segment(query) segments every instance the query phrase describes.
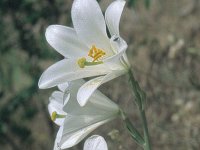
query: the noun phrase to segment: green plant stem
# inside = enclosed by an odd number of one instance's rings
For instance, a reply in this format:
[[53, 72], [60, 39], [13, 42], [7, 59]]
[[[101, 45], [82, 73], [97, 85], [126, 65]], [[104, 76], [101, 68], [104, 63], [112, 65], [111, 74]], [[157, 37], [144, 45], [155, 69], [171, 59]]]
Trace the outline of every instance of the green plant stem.
[[140, 87], [138, 83], [135, 79], [131, 70], [128, 71], [128, 72], [130, 80], [131, 87], [133, 91], [133, 93], [135, 97], [135, 101], [134, 101], [137, 105], [139, 109], [141, 118], [142, 120], [143, 127], [144, 137], [145, 142], [143, 146], [144, 150], [151, 150], [150, 138], [149, 135], [147, 122], [146, 118], [144, 104], [145, 106], [146, 97], [144, 92]]
[[145, 110], [141, 110], [140, 108], [140, 114], [142, 119], [143, 125], [144, 137], [145, 143], [143, 147], [144, 147], [144, 150], [151, 150], [150, 138], [149, 135], [148, 126], [145, 113]]

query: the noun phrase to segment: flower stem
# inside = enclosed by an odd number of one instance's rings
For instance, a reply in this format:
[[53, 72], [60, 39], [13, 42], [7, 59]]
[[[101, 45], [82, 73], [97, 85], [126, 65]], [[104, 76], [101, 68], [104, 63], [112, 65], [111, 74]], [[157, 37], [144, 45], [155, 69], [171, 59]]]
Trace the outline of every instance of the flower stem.
[[145, 112], [145, 106], [146, 96], [145, 92], [141, 89], [138, 83], [135, 79], [131, 70], [131, 68], [128, 72], [130, 80], [130, 84], [132, 88], [134, 96], [135, 96], [135, 101], [134, 101], [137, 105], [139, 109], [141, 118], [142, 120], [144, 136], [145, 143], [143, 145], [144, 150], [151, 150], [150, 138], [149, 135], [147, 122]]
[[143, 124], [144, 137], [145, 143], [143, 147], [144, 147], [144, 150], [151, 150], [150, 138], [149, 135], [147, 122], [145, 112], [144, 110], [140, 110], [140, 112]]

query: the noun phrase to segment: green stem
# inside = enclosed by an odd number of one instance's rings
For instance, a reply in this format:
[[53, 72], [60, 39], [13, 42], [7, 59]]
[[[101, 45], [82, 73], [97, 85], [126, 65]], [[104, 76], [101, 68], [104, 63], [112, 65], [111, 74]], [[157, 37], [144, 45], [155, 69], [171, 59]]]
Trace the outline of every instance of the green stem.
[[144, 138], [145, 142], [144, 146], [144, 150], [151, 150], [150, 138], [149, 135], [148, 126], [145, 113], [145, 110], [141, 110], [140, 108], [140, 113], [142, 120], [143, 124]]
[[143, 146], [144, 150], [151, 150], [150, 138], [149, 135], [147, 122], [146, 118], [144, 104], [145, 106], [146, 97], [145, 93], [140, 87], [138, 83], [135, 79], [131, 70], [128, 71], [128, 72], [130, 80], [131, 85], [135, 98], [135, 102], [137, 105], [139, 109], [141, 118], [142, 120], [143, 127], [144, 137], [145, 142]]

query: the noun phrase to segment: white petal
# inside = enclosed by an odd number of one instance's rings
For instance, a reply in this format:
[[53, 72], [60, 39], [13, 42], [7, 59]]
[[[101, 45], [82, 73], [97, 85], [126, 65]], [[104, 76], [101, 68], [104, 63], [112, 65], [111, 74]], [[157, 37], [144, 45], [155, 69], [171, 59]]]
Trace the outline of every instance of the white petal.
[[64, 128], [63, 132], [64, 134], [68, 134], [72, 132], [75, 132], [84, 128], [93, 124], [98, 123], [96, 122], [101, 122], [106, 120], [107, 121], [114, 119], [117, 115], [116, 112], [112, 113], [114, 112], [110, 112], [108, 113], [96, 115], [92, 115], [88, 114], [88, 115], [83, 114], [78, 116], [69, 115], [69, 114], [66, 116], [64, 124]]
[[99, 91], [96, 90], [92, 95], [89, 100], [87, 104], [83, 107], [80, 107], [80, 106], [77, 100], [77, 95], [78, 89], [86, 82], [82, 80], [76, 80], [71, 82], [70, 83], [69, 87], [70, 98], [66, 105], [63, 108], [66, 113], [73, 115], [101, 115], [109, 113], [117, 112], [119, 108], [118, 107], [115, 103], [112, 102], [112, 101]]
[[110, 49], [109, 39], [108, 39], [106, 31], [106, 26], [105, 22], [104, 17], [100, 8], [96, 0], [75, 0], [72, 7], [72, 13], [71, 11], [72, 17], [72, 19], [74, 27], [80, 39], [82, 39], [90, 48], [92, 45], [96, 45], [97, 47], [102, 49], [107, 52], [108, 56], [112, 54], [112, 51]]
[[125, 52], [123, 55], [123, 58], [129, 68], [132, 66], [130, 64], [127, 56]]
[[68, 87], [69, 89], [69, 83], [67, 81], [66, 83], [60, 84], [58, 85], [58, 89], [63, 92], [65, 92]]
[[81, 129], [75, 132], [65, 134], [64, 132], [61, 140], [61, 149], [64, 149], [69, 148], [77, 144], [82, 140], [90, 133], [98, 127], [107, 122], [108, 121], [101, 121], [103, 122], [99, 122]]
[[62, 133], [67, 134], [68, 134], [72, 132], [75, 132], [82, 129], [87, 126], [91, 126], [90, 125], [101, 121], [105, 119], [101, 116], [96, 116], [84, 115], [84, 114], [80, 116], [70, 116], [68, 115], [65, 120], [64, 132]]
[[94, 135], [90, 137], [85, 141], [84, 145], [84, 149], [82, 150], [108, 150], [108, 147], [106, 142], [104, 138], [98, 135]]
[[81, 57], [87, 55], [87, 53], [89, 49], [87, 46], [80, 41], [74, 29], [67, 27], [59, 25], [50, 25], [46, 30], [46, 34], [45, 32], [46, 39], [51, 46], [58, 52], [64, 56], [68, 58], [75, 57]]
[[103, 79], [107, 76], [101, 76], [90, 80], [83, 85], [82, 85], [78, 91], [77, 96], [77, 100], [80, 105], [80, 106], [84, 106], [85, 105], [92, 94], [102, 83], [105, 80]]
[[87, 115], [102, 115], [107, 113], [111, 111], [106, 112], [106, 108], [102, 108], [101, 104], [100, 106], [99, 106], [93, 103], [88, 102], [87, 105], [83, 106], [85, 107], [80, 107], [80, 106], [76, 99], [76, 95], [72, 95], [74, 96], [71, 96], [69, 101], [68, 102], [64, 107], [65, 108], [63, 108], [65, 112], [71, 115], [84, 115], [82, 114]]
[[63, 93], [59, 91], [55, 91], [55, 93], [54, 91], [49, 99], [49, 111], [50, 115], [55, 111], [63, 114], [64, 113], [62, 109], [64, 105], [63, 104]]
[[[89, 114], [93, 114], [95, 113], [92, 113], [92, 111], [94, 107], [94, 106], [87, 108], [89, 107], [85, 108], [87, 107], [84, 108], [80, 107], [80, 106], [77, 101], [76, 99], [78, 90], [85, 82], [86, 81], [80, 80], [76, 80], [71, 82], [70, 81], [69, 88], [70, 98], [68, 102], [64, 107], [64, 111], [72, 115], [80, 115], [85, 114], [85, 115]], [[100, 112], [98, 110], [95, 114], [98, 113]]]
[[125, 5], [125, 1], [123, 0], [115, 0], [114, 2], [110, 4], [105, 13], [106, 23], [110, 32], [111, 36], [114, 35], [119, 35], [119, 25], [122, 12]]
[[126, 51], [126, 50], [128, 46], [125, 40], [119, 36], [117, 35], [113, 35], [110, 40], [111, 47], [113, 48], [116, 53], [118, 53], [122, 51]]
[[55, 101], [57, 103], [62, 106], [61, 107], [62, 109], [63, 105], [63, 99], [64, 93], [60, 91], [54, 91], [49, 99], [50, 101], [50, 103]]
[[63, 108], [65, 112], [71, 115], [92, 115], [90, 116], [99, 115], [104, 115], [102, 116], [109, 114], [114, 114], [118, 111], [118, 107], [115, 103], [111, 102], [108, 98], [104, 96], [105, 97], [100, 96], [96, 96], [96, 93], [94, 97], [93, 98], [93, 94], [92, 96], [88, 102], [84, 107], [80, 107], [80, 106], [76, 99], [76, 95], [71, 96], [70, 99], [67, 104]]
[[[112, 70], [122, 70], [126, 69], [127, 71], [129, 65], [128, 64], [130, 63], [126, 62], [126, 65], [124, 65], [121, 61], [121, 60], [126, 53], [125, 53], [127, 49], [128, 45], [127, 44], [121, 37], [114, 35], [110, 40], [111, 44], [113, 48], [114, 49], [116, 50], [116, 54], [103, 60], [105, 64], [106, 65]], [[124, 60], [126, 61], [128, 60]]]
[[84, 106], [87, 102], [92, 94], [100, 85], [113, 79], [119, 76], [120, 75], [122, 74], [120, 73], [112, 72], [104, 76], [97, 77], [93, 79], [90, 80], [83, 85], [82, 85], [77, 94], [77, 98], [78, 102], [80, 105], [80, 106]]
[[61, 140], [63, 132], [63, 126], [61, 126], [58, 131], [56, 137], [54, 144], [54, 149], [52, 150], [60, 150], [60, 148], [59, 144]]
[[100, 91], [96, 90], [92, 95], [89, 100], [89, 101], [86, 105], [87, 107], [88, 103], [92, 103], [94, 105], [99, 107], [97, 108], [104, 110], [104, 112], [115, 114], [117, 114], [119, 112], [119, 108], [117, 104], [116, 104], [103, 94]]
[[[111, 37], [110, 42], [112, 46], [113, 49], [115, 49], [116, 53], [117, 54], [113, 55], [112, 56], [105, 59], [103, 61], [106, 63], [110, 62], [111, 63], [118, 63], [120, 59], [124, 54], [126, 51], [128, 46], [127, 43], [120, 37], [115, 35]], [[114, 70], [113, 68], [112, 70]]]
[[107, 58], [109, 59], [104, 60], [104, 62], [109, 68], [110, 69], [113, 71], [118, 71], [121, 72], [119, 71], [124, 72], [122, 74], [126, 72], [127, 70], [126, 66], [121, 62], [121, 59], [124, 53], [125, 52], [121, 52], [117, 54], [116, 54], [111, 57]]
[[60, 84], [58, 85], [58, 89], [63, 92], [63, 99], [62, 97], [63, 101], [63, 105], [66, 105], [68, 102], [70, 98], [70, 94], [69, 90], [70, 86], [69, 88], [69, 82], [65, 82], [67, 83]]
[[60, 84], [70, 81], [82, 78], [90, 77], [94, 76], [101, 75], [108, 73], [110, 70], [103, 64], [98, 65], [94, 66], [89, 66], [84, 68], [80, 68], [77, 63], [77, 59], [64, 59], [51, 66], [44, 72], [40, 78], [38, 85], [39, 85], [39, 88], [43, 89], [53, 87]]

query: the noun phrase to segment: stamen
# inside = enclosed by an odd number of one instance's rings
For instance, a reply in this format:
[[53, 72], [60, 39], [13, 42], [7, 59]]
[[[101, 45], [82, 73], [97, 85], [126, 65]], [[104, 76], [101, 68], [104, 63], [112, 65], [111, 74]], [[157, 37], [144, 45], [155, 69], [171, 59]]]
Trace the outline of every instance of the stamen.
[[100, 51], [94, 55], [93, 60], [94, 58], [93, 62], [95, 62], [97, 60], [98, 62], [98, 59], [104, 55], [105, 55], [105, 52], [102, 52]]
[[93, 58], [93, 62], [98, 61], [98, 59], [102, 57], [103, 57], [106, 53], [102, 50], [95, 47], [97, 46], [93, 45], [88, 54], [88, 56], [89, 56]]

